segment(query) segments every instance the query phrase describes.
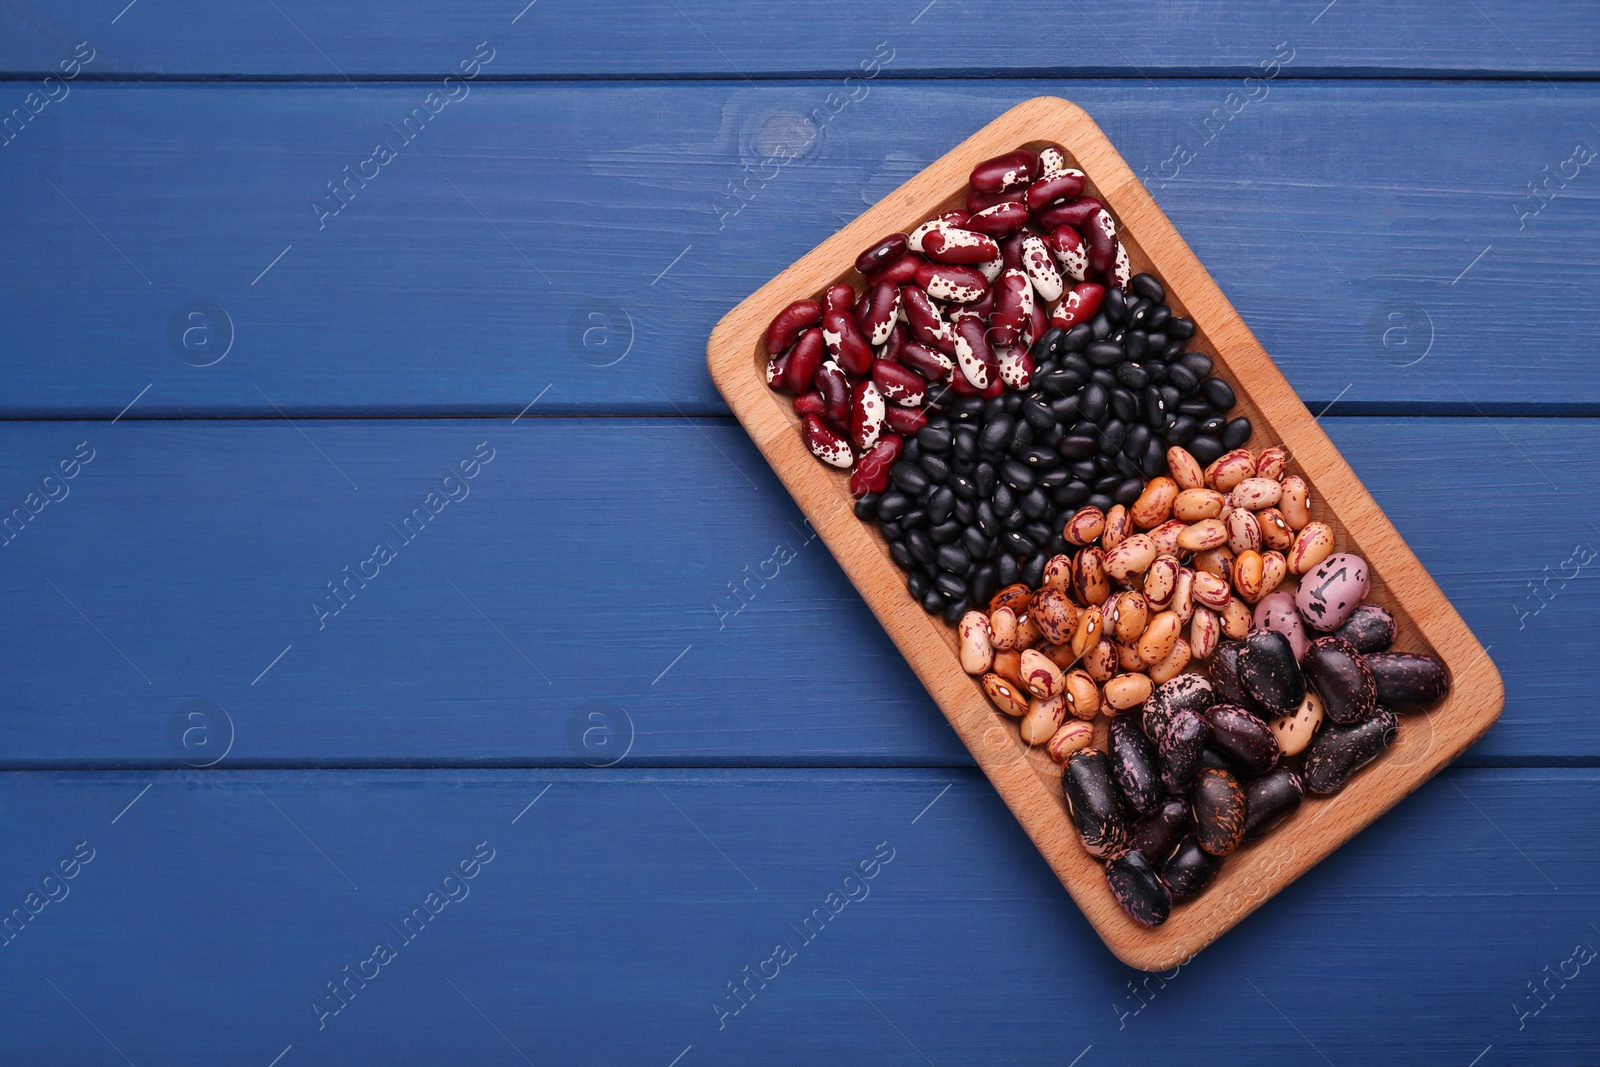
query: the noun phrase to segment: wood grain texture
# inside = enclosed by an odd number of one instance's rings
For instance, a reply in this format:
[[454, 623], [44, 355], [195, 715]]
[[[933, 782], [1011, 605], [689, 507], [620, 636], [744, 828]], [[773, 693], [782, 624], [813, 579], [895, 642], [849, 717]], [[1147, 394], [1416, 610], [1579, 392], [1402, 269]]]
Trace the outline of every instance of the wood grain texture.
[[[701, 367], [700, 346], [715, 322], [745, 294], [950, 148], [956, 138], [1051, 82], [876, 83], [811, 136], [804, 124], [832, 91], [823, 83], [479, 86], [440, 113], [321, 229], [310, 203], [355, 170], [430, 91], [426, 85], [78, 85], [1, 149], [0, 308], [9, 350], [0, 371], [0, 417], [115, 416], [150, 385], [128, 416], [517, 414], [538, 394], [543, 411], [674, 414], [725, 411]], [[1084, 82], [1073, 93], [1111, 135], [1312, 409], [1340, 412], [1600, 413], [1600, 364], [1574, 339], [1576, 324], [1600, 319], [1600, 202], [1583, 176], [1520, 227], [1515, 206], [1586, 137], [1599, 97], [1594, 86], [1278, 82], [1213, 134], [1205, 123], [1233, 89], [1228, 81]], [[233, 349], [215, 366], [195, 367], [220, 350], [174, 348], [193, 300], [212, 300], [233, 320]], [[779, 169], [760, 160], [781, 143], [800, 156]], [[1197, 154], [1167, 182], [1179, 145]]]
[[1025, 73], [1164, 75], [1186, 72], [1245, 75], [1286, 39], [1298, 48], [1297, 72], [1538, 77], [1596, 73], [1600, 34], [1573, 6], [1518, 0], [1483, 0], [1474, 11], [1436, 0], [1403, 5], [1284, 5], [1259, 2], [1232, 6], [1225, 20], [1177, 4], [1085, 1], [1064, 7], [1037, 0], [1013, 3], [1006, 12], [1017, 32], [974, 34], [990, 11], [975, 0], [941, 0], [937, 3], [748, 3], [733, 12], [714, 0], [676, 0], [674, 4], [640, 5], [619, 0], [570, 5], [475, 1], [363, 0], [331, 6], [300, 0], [223, 8], [197, 0], [137, 6], [111, 24], [121, 4], [18, 2], [0, 9], [0, 70], [47, 71], [86, 36], [102, 51], [91, 68], [102, 74], [305, 77], [338, 80], [341, 76], [442, 74], [479, 40], [490, 39], [499, 51], [493, 73], [516, 77], [846, 75], [883, 40], [895, 47], [894, 69], [965, 76]]
[[[572, 719], [590, 701], [611, 701], [632, 719], [634, 762], [736, 765], [969, 765], [970, 758], [849, 583], [739, 427], [730, 420], [511, 419], [300, 421], [228, 422], [0, 423], [0, 515], [9, 515], [82, 440], [97, 457], [0, 552], [0, 692], [12, 713], [0, 717], [0, 766], [174, 766], [201, 753], [174, 749], [168, 726], [185, 699], [209, 699], [232, 715], [237, 738], [226, 765], [581, 763], [627, 735], [619, 715], [615, 734], [569, 735]], [[1600, 535], [1586, 521], [1600, 475], [1600, 420], [1329, 418], [1320, 422], [1495, 658], [1510, 691], [1504, 718], [1464, 759], [1476, 761], [1600, 761], [1600, 719], [1590, 713], [1586, 674], [1550, 666], [1592, 659], [1600, 611], [1586, 554], [1600, 552]], [[309, 604], [392, 532], [452, 465], [488, 439], [498, 458], [321, 631]], [[1524, 524], [1512, 553], [1485, 546], [1483, 500], [1513, 500], [1542, 521]], [[517, 648], [552, 676], [548, 686]], [[354, 491], [318, 449], [361, 488]]]
[[[1464, 751], [1498, 718], [1505, 698], [1500, 676], [1477, 640], [1294, 394], [1290, 386], [1100, 129], [1076, 104], [1042, 96], [1007, 111], [746, 299], [718, 324], [707, 347], [712, 377], [755, 442], [1056, 873], [1119, 959], [1147, 969], [1170, 967], [1204, 947]], [[1057, 141], [1087, 177], [1086, 190], [1112, 209], [1135, 272], [1148, 271], [1164, 281], [1173, 310], [1194, 319], [1198, 332], [1190, 346], [1213, 357], [1257, 429], [1252, 444], [1281, 444], [1312, 489], [1313, 515], [1333, 526], [1341, 551], [1356, 552], [1370, 562], [1373, 588], [1369, 599], [1390, 608], [1400, 625], [1398, 648], [1436, 653], [1446, 664], [1455, 688], [1434, 713], [1431, 730], [1402, 730], [1389, 755], [1347, 786], [1334, 802], [1300, 811], [1279, 830], [1297, 849], [1281, 863], [1270, 838], [1242, 851], [1207, 894], [1181, 908], [1159, 929], [1139, 927], [1112, 900], [1101, 864], [1084, 852], [1061, 802], [1056, 766], [1037, 750], [1020, 759], [986, 742], [999, 715], [955, 658], [953, 631], [912, 602], [880, 536], [851, 514], [845, 475], [816, 462], [796, 433], [797, 420], [784, 399], [767, 388], [761, 374], [763, 332], [774, 314], [788, 303], [853, 275], [854, 253], [887, 232], [904, 231], [964, 199], [967, 175], [977, 163], [1013, 147]]]
[[[1594, 948], [1600, 844], [1589, 830], [1600, 801], [1596, 770], [1448, 771], [1264, 907], [1235, 933], [1163, 981], [1122, 967], [1100, 945], [987, 784], [973, 772], [618, 771], [0, 774], [0, 906], [9, 914], [83, 840], [96, 856], [0, 953], [0, 1019], [12, 1063], [89, 1065], [134, 1064], [266, 1064], [292, 1044], [281, 1064], [482, 1063], [544, 1063], [621, 1064], [703, 1063], [1064, 1064], [1093, 1044], [1083, 1061], [1266, 1065], [1296, 1063], [1467, 1064], [1492, 1042], [1488, 1063], [1588, 1064], [1595, 1048], [1593, 975], [1585, 968], [1519, 1028], [1515, 1006], [1539, 1007], [1529, 992], [1585, 942]], [[408, 944], [392, 929], [485, 840], [496, 855]], [[320, 1031], [311, 1004], [383, 939], [400, 950]], [[713, 1004], [737, 1007], [726, 985], [756, 972], [781, 940], [797, 954], [720, 1028]], [[804, 938], [794, 927], [848, 892], [858, 897]], [[882, 842], [894, 855], [869, 881], [858, 875]], [[964, 1003], [953, 1002], [951, 967], [959, 962]]]

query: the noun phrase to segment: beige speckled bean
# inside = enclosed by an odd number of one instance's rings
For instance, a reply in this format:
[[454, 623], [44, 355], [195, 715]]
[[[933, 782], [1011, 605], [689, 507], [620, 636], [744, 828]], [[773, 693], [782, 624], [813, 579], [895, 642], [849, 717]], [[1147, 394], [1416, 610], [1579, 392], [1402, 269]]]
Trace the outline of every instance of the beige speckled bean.
[[1103, 634], [1103, 615], [1100, 607], [1093, 606], [1085, 609], [1080, 616], [1078, 625], [1074, 633], [1071, 644], [1075, 655], [1081, 657], [1099, 641]]
[[1103, 569], [1106, 574], [1120, 582], [1127, 582], [1131, 576], [1146, 571], [1158, 555], [1155, 543], [1147, 534], [1134, 534], [1106, 553], [1103, 562]]
[[958, 626], [959, 657], [963, 669], [970, 675], [981, 675], [989, 672], [993, 661], [993, 646], [990, 635], [989, 619], [979, 611], [969, 611], [960, 620]]
[[1157, 663], [1149, 665], [1147, 672], [1153, 683], [1159, 685], [1171, 680], [1181, 674], [1191, 661], [1192, 653], [1189, 643], [1180, 637], [1174, 643], [1172, 650], [1166, 658]]
[[1288, 575], [1287, 561], [1284, 555], [1277, 551], [1268, 551], [1263, 554], [1262, 593], [1263, 597], [1275, 591]]
[[1116, 676], [1105, 684], [1103, 703], [1116, 711], [1125, 711], [1143, 704], [1150, 696], [1153, 686], [1148, 674], [1140, 673], [1129, 673]]
[[1245, 602], [1254, 603], [1264, 595], [1262, 587], [1263, 559], [1259, 552], [1246, 551], [1239, 554], [1234, 561], [1233, 585]]
[[1039, 644], [1042, 639], [1042, 633], [1039, 627], [1027, 614], [1018, 617], [1016, 638], [1013, 643], [1013, 648], [1019, 652], [1025, 649], [1032, 648]]
[[1190, 523], [1209, 518], [1218, 518], [1221, 514], [1225, 498], [1224, 494], [1211, 489], [1201, 488], [1194, 488], [1181, 491], [1173, 503], [1173, 516], [1177, 519]]
[[1262, 544], [1265, 548], [1281, 551], [1285, 551], [1291, 547], [1294, 539], [1294, 532], [1278, 508], [1267, 508], [1255, 515], [1260, 525]]
[[1280, 483], [1272, 479], [1257, 477], [1243, 479], [1234, 487], [1230, 494], [1230, 498], [1235, 507], [1256, 511], [1277, 505], [1281, 497], [1282, 488]]
[[1256, 467], [1256, 476], [1278, 480], [1282, 478], [1287, 462], [1288, 456], [1286, 450], [1280, 447], [1270, 447], [1263, 450], [1257, 458]]
[[1111, 587], [1104, 568], [1104, 553], [1099, 547], [1090, 545], [1081, 549], [1074, 558], [1073, 590], [1079, 602], [1086, 605], [1100, 605], [1110, 596]]
[[1228, 493], [1242, 481], [1255, 473], [1255, 463], [1252, 454], [1246, 449], [1241, 448], [1226, 453], [1211, 464], [1205, 471], [1206, 484], [1217, 491]]
[[1044, 640], [1052, 644], [1061, 644], [1069, 641], [1076, 626], [1079, 609], [1072, 603], [1067, 594], [1057, 589], [1046, 587], [1035, 593], [1030, 605], [1028, 616], [1038, 627]]
[[1179, 551], [1178, 538], [1190, 525], [1180, 520], [1173, 519], [1149, 531], [1148, 534], [1156, 545], [1160, 555], [1177, 555]]
[[1063, 530], [1064, 539], [1074, 545], [1087, 545], [1100, 538], [1105, 528], [1105, 514], [1099, 507], [1087, 506], [1078, 510], [1066, 523]]
[[1124, 643], [1134, 642], [1141, 636], [1148, 623], [1148, 604], [1144, 595], [1134, 590], [1129, 590], [1119, 594], [1113, 613], [1107, 617], [1107, 626], [1116, 641]]
[[1147, 666], [1138, 652], [1136, 642], [1130, 644], [1116, 643], [1116, 649], [1119, 667], [1122, 671], [1129, 672], [1144, 670]]
[[1020, 718], [1028, 712], [1028, 702], [1020, 688], [998, 674], [991, 673], [983, 676], [982, 685], [986, 694], [999, 710], [1010, 716]]
[[[1228, 581], [1212, 573], [1197, 570], [1193, 575], [1192, 586], [1193, 599], [1201, 606], [1216, 611], [1222, 610], [1231, 598], [1232, 591]], [[1197, 644], [1191, 638], [1191, 645]]]
[[1292, 547], [1287, 556], [1287, 561], [1290, 572], [1296, 574], [1305, 574], [1332, 553], [1334, 546], [1334, 534], [1330, 526], [1321, 522], [1310, 522], [1299, 532]]
[[1094, 727], [1088, 722], [1073, 718], [1065, 721], [1045, 744], [1045, 752], [1057, 763], [1064, 763], [1071, 753], [1087, 747], [1094, 742]]
[[1247, 551], [1260, 551], [1262, 544], [1262, 528], [1255, 513], [1242, 507], [1235, 507], [1229, 513], [1225, 521], [1228, 537], [1228, 547], [1235, 555]]
[[1196, 607], [1190, 623], [1188, 639], [1194, 658], [1207, 659], [1214, 651], [1221, 638], [1221, 624], [1217, 614], [1205, 607]]
[[1083, 720], [1092, 720], [1100, 710], [1101, 700], [1099, 689], [1086, 671], [1076, 670], [1067, 674], [1065, 682], [1066, 710], [1072, 715]]
[[1203, 572], [1215, 575], [1227, 582], [1231, 582], [1232, 565], [1234, 554], [1226, 545], [1213, 549], [1205, 550], [1194, 555], [1192, 561], [1193, 568], [1198, 572]]
[[1038, 649], [1028, 649], [1021, 652], [1020, 667], [1024, 687], [1032, 696], [1047, 699], [1062, 692], [1064, 677], [1062, 670]]
[[1126, 506], [1116, 504], [1106, 515], [1105, 527], [1101, 539], [1101, 545], [1106, 550], [1110, 550], [1118, 546], [1129, 534], [1131, 526]]
[[1180, 571], [1168, 610], [1177, 616], [1180, 623], [1186, 624], [1192, 615], [1193, 607], [1192, 587], [1195, 571], [1185, 566]]
[[1223, 522], [1217, 519], [1205, 519], [1188, 526], [1177, 536], [1177, 547], [1190, 552], [1196, 552], [1218, 547], [1228, 542], [1228, 531]]
[[1282, 496], [1278, 507], [1291, 530], [1300, 531], [1310, 520], [1309, 508], [1310, 504], [1309, 488], [1303, 479], [1296, 475], [1291, 475], [1281, 480]]
[[1070, 669], [1076, 662], [1078, 658], [1072, 653], [1070, 642], [1056, 644], [1046, 643], [1036, 646], [1038, 650], [1064, 670]]
[[1073, 567], [1072, 557], [1061, 554], [1051, 557], [1047, 562], [1042, 573], [1041, 588], [1053, 588], [1065, 592], [1070, 592]]
[[1233, 639], [1242, 639], [1247, 636], [1253, 625], [1253, 614], [1249, 608], [1242, 600], [1232, 599], [1221, 614], [1221, 622], [1224, 635]]
[[1146, 573], [1144, 584], [1144, 595], [1149, 609], [1157, 611], [1165, 611], [1170, 604], [1177, 580], [1182, 568], [1177, 558], [1170, 554], [1164, 554], [1156, 559]]
[[1014, 649], [995, 652], [992, 674], [998, 675], [1020, 689], [1022, 685], [1020, 669], [1020, 653]]
[[1003, 606], [994, 610], [989, 617], [991, 640], [993, 648], [998, 651], [1013, 649], [1017, 630], [1017, 621], [1015, 613], [1011, 608]]
[[1203, 487], [1205, 483], [1203, 470], [1193, 455], [1181, 446], [1173, 446], [1168, 449], [1167, 458], [1171, 476], [1181, 489], [1193, 489]]
[[1304, 699], [1294, 713], [1271, 720], [1268, 725], [1278, 741], [1282, 756], [1294, 756], [1303, 752], [1324, 720], [1325, 712], [1322, 700], [1315, 690], [1308, 689]]
[[1182, 621], [1175, 612], [1168, 611], [1158, 614], [1152, 619], [1137, 645], [1140, 657], [1148, 664], [1158, 663], [1170, 655], [1181, 630]]
[[1095, 682], [1102, 684], [1116, 674], [1118, 669], [1116, 648], [1112, 641], [1102, 638], [1084, 656], [1082, 660], [1083, 668]]
[[1059, 693], [1047, 699], [1036, 698], [1029, 701], [1028, 709], [1018, 726], [1020, 738], [1029, 745], [1039, 745], [1047, 743], [1066, 719], [1067, 703], [1065, 693]]
[[1166, 477], [1156, 477], [1151, 480], [1129, 510], [1129, 515], [1135, 526], [1141, 529], [1150, 529], [1168, 520], [1171, 516], [1174, 502], [1179, 492], [1179, 487], [1173, 479]]

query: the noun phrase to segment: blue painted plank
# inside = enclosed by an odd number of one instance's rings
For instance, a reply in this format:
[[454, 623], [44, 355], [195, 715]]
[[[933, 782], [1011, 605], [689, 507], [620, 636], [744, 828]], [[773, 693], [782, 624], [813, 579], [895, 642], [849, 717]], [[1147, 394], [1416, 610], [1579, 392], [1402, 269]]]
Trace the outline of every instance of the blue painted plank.
[[[405, 142], [394, 130], [429, 93], [427, 86], [81, 85], [37, 116], [3, 150], [0, 276], [10, 357], [0, 369], [0, 417], [116, 416], [138, 397], [128, 417], [254, 414], [516, 414], [538, 395], [544, 411], [664, 414], [725, 411], [703, 368], [704, 341], [715, 322], [742, 297], [1007, 106], [1060, 84], [1035, 81], [881, 83], [814, 130], [807, 115], [828, 107], [825, 83], [477, 86]], [[1228, 104], [1228, 82], [1075, 82], [1069, 90], [1103, 125], [1309, 404], [1351, 412], [1600, 412], [1599, 366], [1575, 339], [1600, 313], [1600, 201], [1589, 190], [1591, 164], [1546, 204], [1526, 189], [1571, 159], [1575, 143], [1596, 144], [1594, 86], [1275, 83], [1231, 120], [1208, 118]], [[379, 140], [401, 146], [348, 201], [331, 198], [326, 185], [363, 165]], [[780, 168], [760, 163], [782, 143], [800, 157]]]
[[[7, 610], [0, 619], [0, 761], [10, 767], [168, 765], [226, 758], [227, 765], [602, 762], [727, 764], [968, 765], [967, 753], [740, 429], [727, 421], [546, 419], [502, 420], [44, 423], [0, 425], [0, 515], [50, 487], [59, 496], [0, 550]], [[1579, 664], [1592, 661], [1600, 609], [1593, 593], [1600, 421], [1327, 418], [1330, 433], [1495, 658], [1509, 689], [1505, 716], [1469, 759], [1600, 759], [1600, 730]], [[43, 480], [85, 440], [94, 457], [70, 482]], [[443, 480], [483, 442], [495, 457], [470, 480]]]
[[[14, 1063], [171, 1064], [498, 1063], [1059, 1063], [1166, 1062], [1243, 1064], [1594, 1063], [1597, 1027], [1594, 963], [1574, 962], [1600, 947], [1600, 845], [1590, 830], [1600, 805], [1600, 774], [1593, 770], [1447, 771], [1188, 964], [1151, 979], [1113, 960], [987, 784], [970, 771], [381, 772], [0, 774], [7, 833], [0, 840], [0, 899], [8, 910], [55, 894], [0, 950], [0, 1016]], [[758, 973], [780, 943], [792, 947], [736, 1000], [728, 987]], [[65, 859], [75, 878], [44, 880]], [[464, 860], [474, 877], [445, 880]], [[339, 1001], [328, 988], [354, 974]], [[81, 842], [94, 858], [70, 866]]]
[[1466, 10], [1437, 0], [1400, 5], [1356, 3], [1234, 4], [1222, 19], [1196, 5], [1090, 0], [1064, 7], [1036, 0], [1008, 4], [1004, 29], [993, 26], [991, 10], [973, 0], [940, 0], [936, 3], [724, 3], [690, 0], [664, 5], [611, 0], [576, 5], [534, 4], [521, 0], [434, 3], [365, 1], [328, 6], [304, 0], [226, 7], [190, 0], [136, 6], [73, 1], [12, 3], [0, 14], [0, 70], [50, 71], [86, 37], [99, 51], [90, 69], [99, 74], [343, 77], [444, 74], [483, 39], [496, 47], [493, 75], [527, 77], [618, 75], [730, 76], [790, 73], [847, 74], [871, 57], [880, 42], [893, 53], [891, 71], [979, 76], [1009, 73], [1163, 75], [1196, 72], [1242, 76], [1271, 57], [1279, 41], [1293, 44], [1296, 74], [1336, 72], [1560, 77], [1599, 71], [1600, 32], [1592, 9], [1519, 0], [1487, 0]]

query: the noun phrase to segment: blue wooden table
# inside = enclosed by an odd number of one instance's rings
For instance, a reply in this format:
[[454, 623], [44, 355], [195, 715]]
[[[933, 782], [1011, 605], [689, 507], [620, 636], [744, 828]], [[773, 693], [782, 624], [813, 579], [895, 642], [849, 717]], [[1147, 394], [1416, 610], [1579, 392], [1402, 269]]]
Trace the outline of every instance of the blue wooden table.
[[[1600, 719], [1594, 712], [1600, 492], [1600, 20], [1592, 6], [1516, 0], [1199, 4], [943, 0], [884, 3], [543, 2], [20, 0], [0, 6], [0, 676], [0, 1062], [7, 1064], [555, 1064], [865, 1063], [1600, 1064]], [[741, 297], [996, 114], [1040, 92], [1075, 99], [1104, 127], [1486, 645], [1508, 683], [1505, 717], [1459, 762], [1192, 962], [1155, 976], [1116, 963], [1066, 896], [711, 388], [702, 359], [708, 330]]]

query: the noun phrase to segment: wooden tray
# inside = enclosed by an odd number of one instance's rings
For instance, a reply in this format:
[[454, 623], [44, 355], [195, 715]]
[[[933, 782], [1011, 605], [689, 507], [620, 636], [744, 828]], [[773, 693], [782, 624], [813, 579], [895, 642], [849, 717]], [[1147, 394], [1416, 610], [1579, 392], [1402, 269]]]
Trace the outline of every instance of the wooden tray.
[[[709, 371], [723, 396], [1074, 900], [1116, 956], [1137, 969], [1167, 969], [1191, 957], [1457, 757], [1496, 721], [1503, 704], [1503, 682], [1486, 653], [1103, 132], [1079, 107], [1060, 98], [1038, 97], [1016, 106], [989, 124], [744, 300], [717, 325], [708, 344]], [[1212, 356], [1254, 426], [1251, 448], [1281, 443], [1312, 490], [1312, 516], [1334, 526], [1340, 551], [1355, 551], [1372, 565], [1372, 600], [1394, 612], [1401, 630], [1396, 649], [1433, 652], [1446, 662], [1455, 683], [1450, 698], [1427, 715], [1403, 717], [1394, 747], [1331, 799], [1308, 799], [1288, 822], [1228, 859], [1214, 885], [1196, 901], [1175, 907], [1166, 925], [1146, 929], [1127, 917], [1110, 895], [1101, 863], [1084, 853], [1064, 807], [1057, 764], [1019, 740], [1015, 722], [999, 713], [958, 663], [954, 630], [913, 602], [877, 528], [854, 518], [846, 474], [819, 463], [802, 443], [789, 400], [765, 387], [762, 334], [775, 313], [796, 298], [815, 296], [835, 281], [860, 282], [852, 267], [856, 255], [886, 233], [908, 231], [933, 214], [963, 205], [967, 175], [977, 162], [1025, 144], [1059, 142], [1087, 177], [1088, 193], [1101, 199], [1116, 218], [1135, 272], [1150, 271], [1164, 282], [1174, 314], [1188, 315], [1198, 327], [1190, 347]]]

